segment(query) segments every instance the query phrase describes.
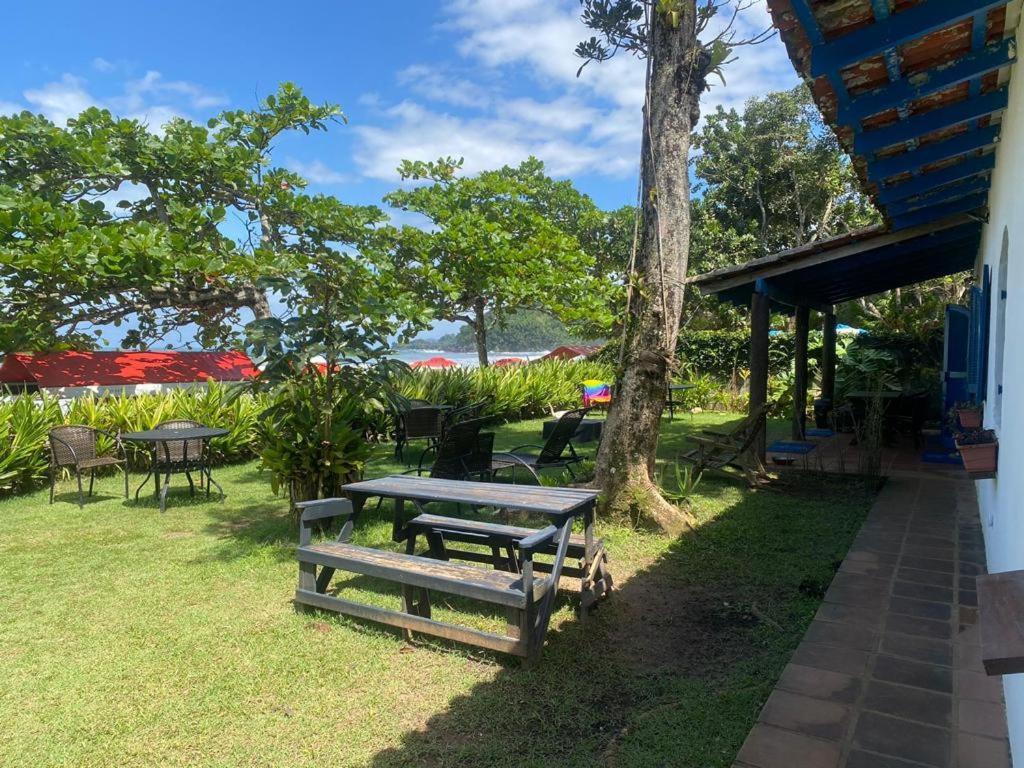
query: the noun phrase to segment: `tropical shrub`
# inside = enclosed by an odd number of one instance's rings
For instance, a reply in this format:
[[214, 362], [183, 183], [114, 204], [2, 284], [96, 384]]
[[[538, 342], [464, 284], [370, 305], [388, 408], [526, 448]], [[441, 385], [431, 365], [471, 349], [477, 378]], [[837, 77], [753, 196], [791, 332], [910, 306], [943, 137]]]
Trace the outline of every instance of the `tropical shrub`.
[[614, 380], [614, 370], [611, 365], [589, 361], [540, 361], [517, 367], [432, 370], [415, 370], [400, 378], [397, 386], [401, 396], [410, 399], [416, 398], [459, 407], [480, 401], [487, 402], [483, 415], [494, 420], [509, 421], [541, 416], [557, 410], [580, 406], [580, 385], [586, 379]]
[[346, 365], [328, 375], [314, 368], [284, 381], [275, 390], [272, 401], [258, 422], [261, 466], [270, 472], [272, 488], [276, 494], [286, 488], [292, 508], [298, 501], [338, 496], [342, 485], [360, 478], [373, 449], [366, 435], [389, 406], [381, 395], [390, 389], [372, 369]]
[[45, 479], [48, 467], [47, 442], [49, 428], [60, 423], [61, 415], [57, 400], [39, 396], [21, 396], [0, 402], [0, 493], [16, 493], [28, 490]]

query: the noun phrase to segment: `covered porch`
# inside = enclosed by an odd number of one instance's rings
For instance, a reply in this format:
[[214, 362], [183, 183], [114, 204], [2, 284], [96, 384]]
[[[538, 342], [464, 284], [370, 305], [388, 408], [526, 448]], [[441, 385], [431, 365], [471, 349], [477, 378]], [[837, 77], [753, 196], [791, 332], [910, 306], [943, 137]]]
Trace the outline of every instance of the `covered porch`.
[[[807, 406], [810, 383], [808, 350], [812, 311], [820, 315], [823, 344], [821, 359], [820, 399], [836, 406], [837, 327], [835, 305], [973, 268], [984, 222], [982, 211], [958, 214], [893, 232], [880, 225], [779, 253], [755, 261], [690, 278], [689, 282], [703, 293], [740, 306], [750, 306], [751, 332], [749, 371], [750, 412], [756, 412], [768, 402], [770, 321], [772, 311], [788, 314], [793, 318], [794, 334], [791, 440], [815, 446], [809, 454], [793, 456], [793, 466], [836, 472], [854, 471], [858, 461], [858, 447], [838, 436], [823, 435], [808, 425]], [[895, 470], [948, 471], [953, 468], [922, 462], [915, 440], [912, 448], [900, 443], [884, 446], [881, 459], [883, 475]], [[764, 431], [754, 447], [762, 461], [778, 458], [766, 441]]]

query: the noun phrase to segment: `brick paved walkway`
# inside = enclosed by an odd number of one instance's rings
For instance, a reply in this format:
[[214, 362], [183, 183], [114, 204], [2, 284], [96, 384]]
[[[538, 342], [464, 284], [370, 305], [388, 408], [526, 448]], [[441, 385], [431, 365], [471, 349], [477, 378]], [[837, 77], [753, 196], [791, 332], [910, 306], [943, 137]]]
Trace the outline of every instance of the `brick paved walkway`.
[[889, 479], [827, 593], [822, 606], [743, 745], [733, 768], [1006, 768], [1010, 765], [1000, 678], [988, 678], [981, 669], [974, 576], [985, 571], [985, 557], [973, 486], [966, 480], [916, 476]]

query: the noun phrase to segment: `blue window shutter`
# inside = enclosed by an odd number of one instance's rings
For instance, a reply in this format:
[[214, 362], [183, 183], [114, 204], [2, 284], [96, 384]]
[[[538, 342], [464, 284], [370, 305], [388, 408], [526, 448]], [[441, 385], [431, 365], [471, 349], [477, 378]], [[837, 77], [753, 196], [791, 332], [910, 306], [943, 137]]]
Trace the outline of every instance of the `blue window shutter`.
[[979, 346], [980, 359], [979, 364], [980, 368], [979, 377], [979, 401], [987, 397], [987, 384], [989, 353], [991, 307], [992, 297], [991, 272], [990, 267], [986, 265], [983, 272], [982, 289], [981, 314], [979, 325], [979, 333], [980, 337]]
[[974, 400], [980, 402], [982, 396], [980, 388], [981, 378], [982, 345], [981, 326], [983, 299], [982, 290], [976, 286], [970, 288], [970, 298], [969, 307], [970, 313], [968, 347], [967, 374], [967, 388], [969, 396]]

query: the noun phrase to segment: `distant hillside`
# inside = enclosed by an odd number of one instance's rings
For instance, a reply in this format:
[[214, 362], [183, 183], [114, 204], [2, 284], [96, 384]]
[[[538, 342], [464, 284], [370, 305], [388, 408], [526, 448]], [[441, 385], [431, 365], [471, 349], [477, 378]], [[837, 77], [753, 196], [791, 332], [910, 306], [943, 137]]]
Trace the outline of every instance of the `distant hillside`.
[[[537, 311], [523, 311], [507, 317], [503, 325], [491, 328], [488, 333], [488, 349], [492, 352], [534, 351], [547, 350], [563, 344], [588, 343], [573, 336], [558, 319]], [[433, 349], [451, 352], [468, 352], [476, 350], [472, 328], [466, 324], [457, 332], [434, 339], [418, 339], [405, 346], [410, 349]]]

